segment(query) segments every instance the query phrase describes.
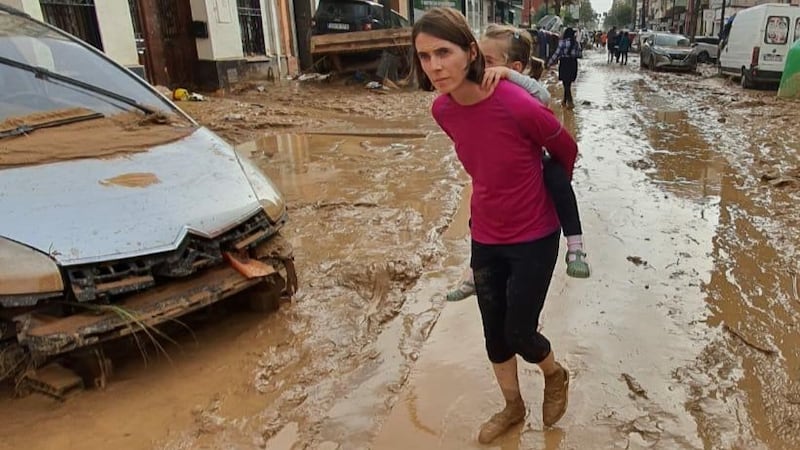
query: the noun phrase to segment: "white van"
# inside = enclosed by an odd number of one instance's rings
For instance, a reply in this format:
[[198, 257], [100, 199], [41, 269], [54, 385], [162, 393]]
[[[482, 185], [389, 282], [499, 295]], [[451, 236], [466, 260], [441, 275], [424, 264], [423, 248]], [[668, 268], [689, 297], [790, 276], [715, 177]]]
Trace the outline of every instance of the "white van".
[[755, 82], [780, 82], [788, 52], [794, 42], [800, 39], [800, 7], [786, 4], [764, 4], [739, 11], [734, 18], [728, 38], [720, 52], [720, 65], [722, 73], [741, 78], [741, 85], [746, 88], [752, 87]]

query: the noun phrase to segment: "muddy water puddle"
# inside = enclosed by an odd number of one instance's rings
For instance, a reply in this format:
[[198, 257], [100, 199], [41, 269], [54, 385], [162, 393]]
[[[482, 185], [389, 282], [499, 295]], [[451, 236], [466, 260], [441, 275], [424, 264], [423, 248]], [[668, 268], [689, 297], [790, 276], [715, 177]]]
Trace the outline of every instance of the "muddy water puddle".
[[[797, 388], [797, 369], [800, 365], [798, 323], [797, 265], [795, 261], [798, 244], [796, 231], [800, 218], [794, 206], [800, 198], [791, 178], [798, 163], [800, 140], [789, 123], [797, 122], [797, 110], [790, 111], [786, 103], [768, 97], [762, 92], [739, 92], [739, 88], [701, 88], [712, 96], [687, 97], [678, 93], [693, 88], [676, 79], [652, 91], [674, 98], [689, 112], [689, 120], [712, 146], [715, 160], [724, 160], [723, 169], [714, 172], [719, 181], [718, 195], [719, 221], [711, 252], [714, 263], [711, 279], [703, 286], [710, 312], [707, 323], [719, 333], [689, 371], [680, 374], [692, 388], [693, 394], [688, 406], [697, 419], [700, 432], [714, 447], [797, 448], [800, 408], [792, 400]], [[724, 417], [732, 414], [747, 419], [734, 428], [726, 425]], [[774, 177], [789, 177], [788, 183], [770, 183]]]
[[[55, 408], [49, 400], [36, 397], [4, 402], [6, 420], [0, 448], [60, 448], [80, 442], [82, 448], [286, 448], [295, 444], [334, 449], [346, 434], [353, 442], [365, 443], [405, 383], [410, 368], [441, 310], [441, 294], [454, 274], [442, 265], [448, 250], [440, 238], [455, 213], [464, 183], [446, 138], [426, 121], [389, 123], [360, 118], [354, 126], [360, 133], [290, 134], [263, 137], [239, 148], [270, 175], [287, 198], [290, 220], [282, 233], [293, 242], [302, 286], [292, 304], [283, 306], [278, 313], [263, 318], [242, 312], [218, 315], [179, 340], [181, 350], [167, 346], [172, 363], [156, 354], [146, 366], [134, 356], [120, 365], [108, 389], [87, 392]], [[40, 432], [30, 433], [33, 423]]]

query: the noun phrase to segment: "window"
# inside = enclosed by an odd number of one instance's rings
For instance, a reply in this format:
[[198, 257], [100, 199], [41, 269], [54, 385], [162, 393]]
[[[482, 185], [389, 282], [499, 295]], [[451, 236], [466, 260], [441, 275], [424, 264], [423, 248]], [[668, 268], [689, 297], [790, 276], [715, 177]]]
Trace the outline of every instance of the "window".
[[794, 33], [794, 42], [800, 40], [800, 16], [796, 21]]
[[99, 49], [103, 50], [95, 8], [94, 0], [40, 0], [41, 7], [45, 22], [55, 26], [73, 35]]
[[264, 32], [260, 0], [237, 0], [237, 6], [244, 54], [247, 56], [266, 55]]
[[789, 27], [789, 18], [785, 16], [770, 16], [768, 19], [765, 35], [765, 43], [769, 44], [782, 45], [788, 43]]

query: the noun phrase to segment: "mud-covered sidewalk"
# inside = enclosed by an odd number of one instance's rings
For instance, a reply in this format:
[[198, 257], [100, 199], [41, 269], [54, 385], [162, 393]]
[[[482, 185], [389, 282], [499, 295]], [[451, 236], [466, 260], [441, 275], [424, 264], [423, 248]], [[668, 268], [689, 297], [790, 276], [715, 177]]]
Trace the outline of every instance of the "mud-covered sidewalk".
[[[235, 144], [273, 178], [287, 198], [290, 220], [283, 232], [295, 248], [301, 288], [294, 300], [267, 317], [223, 305], [188, 321], [193, 332], [178, 334], [165, 355], [144, 361], [137, 353], [115, 360], [115, 375], [107, 389], [88, 391], [60, 405], [39, 397], [0, 399], [0, 413], [4, 418], [0, 448], [167, 449], [343, 449], [474, 448], [478, 425], [501, 404], [485, 354], [475, 298], [446, 305], [443, 293], [458, 280], [468, 257], [468, 183], [446, 137], [429, 118], [431, 94], [409, 91], [375, 92], [356, 86], [307, 82], [280, 86], [252, 84], [229, 96], [179, 106]], [[636, 57], [625, 67], [606, 65], [603, 53], [591, 53], [583, 61], [575, 112], [553, 108], [579, 140], [581, 153], [575, 180], [593, 274], [589, 280], [567, 279], [560, 261], [543, 318], [544, 331], [573, 374], [570, 409], [555, 429], [543, 430], [540, 415], [542, 381], [534, 366], [522, 365], [523, 391], [530, 411], [526, 423], [505, 437], [494, 448], [795, 448], [800, 445], [800, 359], [797, 230], [800, 225], [800, 169], [797, 103], [778, 101], [772, 91], [747, 91], [714, 77], [639, 71]]]

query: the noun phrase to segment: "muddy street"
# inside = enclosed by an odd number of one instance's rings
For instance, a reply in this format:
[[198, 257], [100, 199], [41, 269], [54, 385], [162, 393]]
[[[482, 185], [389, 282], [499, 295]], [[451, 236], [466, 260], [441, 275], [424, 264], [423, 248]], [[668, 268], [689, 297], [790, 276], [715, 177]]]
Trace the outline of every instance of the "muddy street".
[[[290, 82], [283, 86], [244, 85], [232, 96], [178, 105], [240, 149], [274, 180], [288, 201], [289, 222], [282, 234], [293, 244], [301, 287], [294, 299], [272, 314], [256, 314], [225, 303], [192, 319], [190, 328], [145, 360], [135, 352], [115, 358], [115, 375], [106, 389], [87, 390], [61, 404], [36, 395], [16, 400], [8, 390], [1, 394], [0, 448], [166, 449], [340, 449], [477, 448], [477, 427], [502, 404], [486, 356], [475, 297], [447, 304], [443, 293], [458, 281], [469, 255], [468, 217], [469, 183], [446, 137], [429, 116], [432, 94], [409, 91], [374, 92], [342, 83]], [[634, 56], [628, 66], [606, 65], [604, 53], [587, 52], [575, 90], [576, 110], [551, 107], [577, 138], [581, 151], [574, 178], [592, 272], [589, 280], [568, 279], [561, 256], [543, 315], [543, 330], [572, 373], [570, 409], [555, 428], [545, 429], [541, 422], [542, 378], [534, 366], [522, 363], [521, 380], [528, 409], [527, 421], [489, 448], [516, 449], [602, 448], [797, 448], [800, 444], [800, 290], [797, 231], [800, 226], [800, 136], [795, 132], [800, 115], [797, 103], [776, 100], [773, 91], [746, 91], [716, 76], [641, 72]], [[561, 95], [551, 72], [547, 76], [555, 100]]]

